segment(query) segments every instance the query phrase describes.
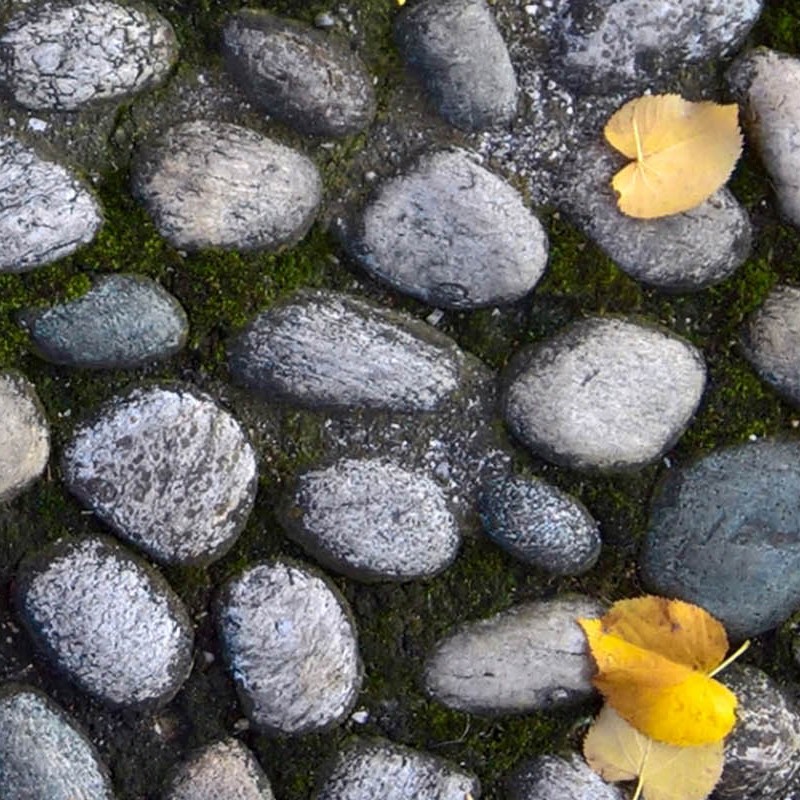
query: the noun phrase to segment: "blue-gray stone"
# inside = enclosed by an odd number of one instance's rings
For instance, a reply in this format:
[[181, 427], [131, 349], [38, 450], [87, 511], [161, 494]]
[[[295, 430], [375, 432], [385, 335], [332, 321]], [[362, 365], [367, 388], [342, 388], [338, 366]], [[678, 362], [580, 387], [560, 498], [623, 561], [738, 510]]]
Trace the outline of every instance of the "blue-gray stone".
[[509, 477], [490, 484], [480, 497], [480, 512], [485, 531], [490, 538], [516, 558], [552, 573], [561, 575], [580, 574], [590, 569], [599, 557], [601, 542], [598, 525], [586, 508], [576, 499], [544, 481], [534, 478]]
[[703, 607], [720, 620], [734, 639], [746, 638], [775, 627], [800, 606], [800, 442], [764, 440], [712, 452], [692, 465], [670, 471], [655, 497], [641, 561], [643, 578], [648, 588], [659, 595], [684, 599]]
[[21, 320], [28, 329], [39, 356], [53, 363], [84, 368], [133, 368], [152, 361], [165, 359], [178, 352], [185, 344], [188, 334], [188, 319], [179, 302], [156, 282], [145, 276], [117, 274], [101, 277], [83, 297], [46, 309], [31, 309], [22, 315]]
[[507, 780], [507, 800], [624, 800], [627, 796], [617, 785], [605, 782], [600, 776], [591, 769], [583, 758], [574, 754], [568, 758], [547, 754], [535, 758], [518, 767]]

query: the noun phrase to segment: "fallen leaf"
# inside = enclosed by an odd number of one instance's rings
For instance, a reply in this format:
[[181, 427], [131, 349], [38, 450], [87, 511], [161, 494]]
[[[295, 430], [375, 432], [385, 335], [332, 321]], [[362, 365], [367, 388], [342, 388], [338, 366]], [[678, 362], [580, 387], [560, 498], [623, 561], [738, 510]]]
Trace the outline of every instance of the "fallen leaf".
[[690, 102], [674, 94], [639, 97], [628, 102], [612, 115], [605, 127], [605, 137], [612, 146], [634, 161], [618, 172], [612, 180], [612, 186], [618, 194], [618, 204], [622, 212], [633, 217], [649, 219], [675, 214], [698, 206], [726, 183], [741, 153], [742, 138], [738, 123], [738, 108], [736, 104], [722, 105], [711, 102]]
[[724, 749], [722, 741], [694, 747], [679, 747], [655, 741], [643, 735], [623, 719], [607, 704], [599, 714], [584, 741], [584, 755], [590, 767], [606, 781], [612, 782], [638, 779], [644, 800], [702, 800], [709, 795], [720, 778], [724, 762]]
[[619, 601], [602, 619], [579, 619], [598, 669], [593, 681], [611, 706], [626, 720], [647, 737], [676, 746], [694, 746], [722, 740], [735, 724], [736, 696], [708, 674], [718, 669], [728, 648], [727, 636], [722, 625], [702, 608], [682, 601], [651, 596]]

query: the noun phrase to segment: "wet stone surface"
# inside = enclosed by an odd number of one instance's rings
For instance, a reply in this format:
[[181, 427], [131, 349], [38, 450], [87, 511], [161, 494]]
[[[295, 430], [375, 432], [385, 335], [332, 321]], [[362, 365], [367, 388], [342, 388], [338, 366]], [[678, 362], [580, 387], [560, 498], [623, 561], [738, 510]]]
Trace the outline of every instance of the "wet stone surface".
[[580, 756], [574, 754], [568, 758], [554, 755], [544, 755], [526, 762], [513, 773], [506, 782], [509, 800], [563, 800], [568, 797], [583, 800], [623, 800], [626, 796], [618, 785], [607, 783], [594, 772]]

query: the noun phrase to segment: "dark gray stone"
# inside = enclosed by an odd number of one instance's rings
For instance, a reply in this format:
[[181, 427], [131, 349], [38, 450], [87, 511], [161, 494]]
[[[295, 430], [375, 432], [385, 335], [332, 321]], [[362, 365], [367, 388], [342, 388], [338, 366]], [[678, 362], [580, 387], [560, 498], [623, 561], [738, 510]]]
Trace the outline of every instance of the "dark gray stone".
[[466, 624], [457, 632], [439, 642], [425, 665], [425, 682], [428, 692], [438, 701], [457, 710], [486, 715], [519, 714], [583, 701], [593, 693], [591, 678], [595, 669], [588, 652], [586, 638], [575, 620], [580, 617], [597, 617], [603, 615], [602, 607], [594, 601], [580, 596], [568, 596], [554, 600], [522, 604], [487, 619]]
[[800, 509], [796, 500], [800, 494], [800, 443], [765, 440], [714, 451], [688, 467], [670, 471], [655, 495], [640, 565], [647, 587], [658, 595], [681, 598], [701, 606], [720, 620], [734, 639], [753, 636], [774, 627], [800, 606]]
[[132, 191], [143, 202], [160, 232], [175, 247], [192, 251], [213, 247], [244, 250], [273, 249], [298, 242], [306, 234], [316, 215], [321, 198], [321, 180], [316, 167], [307, 157], [252, 130], [228, 123], [200, 120], [174, 126], [161, 137], [142, 148], [135, 159], [132, 176]]
[[29, 331], [37, 351], [44, 359], [57, 364], [89, 368], [133, 368], [152, 361], [165, 359], [183, 349], [188, 335], [188, 320], [185, 312], [177, 300], [153, 280], [145, 276], [116, 274], [101, 277], [83, 297], [46, 309], [32, 309], [22, 314], [22, 322]]
[[518, 192], [498, 177], [477, 164], [464, 150], [438, 152], [424, 156], [412, 169], [384, 183], [349, 231], [343, 225], [343, 234], [348, 247], [366, 270], [399, 290], [435, 306], [469, 309], [513, 302], [531, 291], [544, 272], [548, 248], [546, 234], [539, 221], [527, 208]]
[[229, 666], [245, 713], [259, 729], [269, 734], [297, 735], [330, 727], [350, 713], [362, 683], [362, 667], [357, 647], [355, 626], [345, 600], [321, 574], [301, 566], [279, 562], [254, 566], [224, 586], [218, 608], [219, 631]]
[[431, 577], [445, 569], [456, 557], [461, 537], [442, 488], [427, 473], [407, 470], [386, 459], [344, 459], [327, 468], [309, 471], [299, 476], [291, 498], [281, 513], [281, 520], [289, 537], [300, 544], [324, 566], [358, 580], [390, 580], [401, 581]]
[[31, 109], [72, 111], [92, 102], [122, 98], [164, 81], [178, 56], [178, 45], [173, 29], [167, 21], [146, 4], [134, 2], [115, 3], [104, 0], [56, 1], [32, 3], [10, 18], [0, 39], [0, 79], [17, 103]]
[[702, 354], [689, 343], [660, 328], [639, 325], [614, 318], [593, 317], [576, 323], [547, 340], [524, 349], [513, 358], [505, 374], [504, 416], [513, 433], [532, 450], [557, 463], [576, 469], [612, 470], [639, 467], [655, 461], [675, 443], [690, 422], [705, 388], [706, 372]]
[[492, 540], [516, 558], [552, 573], [560, 575], [580, 574], [591, 569], [599, 557], [601, 546], [598, 525], [586, 508], [576, 499], [543, 480], [508, 477], [490, 484], [480, 497], [480, 511], [485, 531]]
[[505, 43], [484, 0], [426, 0], [410, 8], [397, 18], [397, 40], [408, 64], [418, 72], [441, 115], [454, 126], [469, 131], [506, 124], [514, 118], [517, 104], [517, 82]]
[[46, 695], [30, 687], [7, 684], [0, 688], [0, 796], [5, 800], [114, 800], [108, 772], [93, 745], [65, 712], [49, 700]]
[[543, 755], [532, 760], [517, 769], [507, 782], [507, 800], [623, 800], [628, 796], [615, 784], [607, 783], [588, 766], [584, 759], [574, 753], [568, 759], [554, 755]]
[[235, 542], [253, 506], [257, 481], [255, 453], [237, 420], [210, 399], [184, 388], [136, 389], [127, 396], [115, 398], [101, 408], [94, 420], [78, 427], [65, 449], [63, 460], [64, 479], [70, 491], [121, 537], [163, 563], [206, 564], [222, 556]]
[[783, 789], [798, 775], [800, 743], [800, 715], [796, 704], [789, 694], [765, 673], [754, 667], [735, 664], [718, 677], [738, 696], [737, 723], [732, 733], [725, 741], [725, 764], [721, 779], [715, 788], [714, 797], [720, 800], [766, 800], [770, 798], [786, 799]]
[[464, 356], [453, 341], [421, 321], [353, 297], [327, 291], [323, 292], [300, 292], [288, 301], [260, 314], [233, 341], [229, 349], [229, 366], [235, 380], [270, 399], [284, 400], [305, 406], [345, 408], [358, 406], [406, 411], [430, 411], [438, 407], [457, 390], [463, 372]]
[[132, 707], [150, 709], [164, 705], [177, 693], [191, 670], [193, 634], [191, 622], [181, 601], [161, 576], [143, 560], [134, 556], [106, 537], [94, 536], [75, 540], [61, 540], [23, 566], [17, 585], [18, 608], [25, 627], [47, 658], [74, 683], [87, 693], [115, 708]]
[[164, 800], [275, 800], [268, 779], [252, 752], [241, 742], [231, 738], [207, 746], [192, 754], [175, 769], [168, 782], [168, 787], [164, 795]]
[[43, 408], [33, 385], [20, 373], [11, 371], [0, 373], [0, 418], [2, 426], [2, 435], [0, 439], [0, 503], [9, 501], [22, 492], [41, 475], [47, 464], [50, 452], [50, 440], [49, 427]]
[[381, 739], [355, 739], [341, 751], [320, 789], [313, 796], [314, 800], [405, 800], [411, 798], [429, 800], [464, 800], [469, 797], [478, 800], [481, 793], [477, 778], [444, 759]]
[[723, 188], [698, 206], [688, 211], [651, 220], [636, 219], [620, 212], [611, 183], [612, 176], [627, 162], [606, 145], [593, 143], [584, 147], [576, 154], [557, 202], [577, 226], [615, 261], [618, 266], [633, 278], [666, 291], [696, 291], [728, 278], [750, 255], [752, 230], [748, 214], [729, 191]]
[[10, 137], [0, 135], [0, 239], [3, 243], [0, 259], [0, 273], [7, 272], [16, 273], [28, 271], [64, 258], [92, 240], [102, 223], [100, 208], [92, 193], [80, 180], [64, 167], [38, 156], [35, 151]]
[[375, 102], [371, 78], [360, 60], [344, 42], [297, 21], [280, 18], [265, 11], [245, 9], [231, 16], [224, 27], [222, 49], [229, 70], [258, 105], [271, 115], [307, 134], [319, 136], [345, 136], [359, 132], [370, 124], [375, 113]]

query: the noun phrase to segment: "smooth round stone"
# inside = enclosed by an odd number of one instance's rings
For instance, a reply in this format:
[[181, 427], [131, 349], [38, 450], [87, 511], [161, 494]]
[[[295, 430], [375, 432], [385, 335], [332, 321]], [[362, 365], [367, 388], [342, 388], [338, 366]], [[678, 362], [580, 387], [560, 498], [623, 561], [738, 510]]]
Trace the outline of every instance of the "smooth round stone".
[[133, 166], [132, 189], [135, 196], [143, 202], [160, 233], [176, 248], [192, 251], [213, 247], [244, 250], [274, 250], [301, 240], [313, 223], [321, 198], [321, 179], [313, 162], [302, 154], [246, 128], [227, 123], [199, 120], [175, 126], [138, 153]]
[[617, 785], [606, 782], [588, 766], [584, 759], [573, 754], [568, 758], [552, 755], [543, 755], [524, 763], [507, 781], [507, 800], [564, 800], [570, 798], [585, 800], [624, 800], [627, 796]]
[[46, 695], [30, 687], [7, 684], [0, 688], [0, 796], [6, 800], [113, 800], [114, 796], [108, 773], [93, 745], [64, 711], [49, 700]]
[[542, 480], [510, 477], [493, 483], [482, 493], [479, 504], [484, 530], [493, 541], [516, 558], [554, 574], [563, 575], [581, 574], [591, 569], [599, 557], [601, 546], [598, 525], [586, 508], [576, 499]]
[[400, 290], [437, 307], [469, 309], [513, 302], [530, 292], [545, 271], [548, 249], [546, 233], [538, 220], [527, 208], [518, 192], [498, 177], [477, 164], [463, 151], [442, 151], [424, 157], [409, 171], [384, 183], [366, 208], [357, 224], [358, 232], [346, 242], [367, 272]]
[[714, 797], [720, 800], [738, 800], [742, 798], [787, 798], [783, 791], [793, 778], [797, 778], [800, 765], [797, 759], [797, 751], [800, 744], [800, 715], [793, 695], [756, 667], [735, 664], [721, 673], [718, 678], [736, 694], [738, 704], [736, 712], [737, 724], [725, 742], [725, 764], [722, 776], [714, 791]]
[[167, 704], [178, 691], [191, 670], [193, 635], [191, 623], [182, 603], [163, 578], [148, 564], [105, 537], [93, 536], [74, 540], [61, 540], [24, 566], [17, 585], [18, 608], [26, 628], [41, 650], [56, 667], [85, 692], [115, 708], [136, 707], [149, 709]]
[[425, 0], [399, 15], [396, 28], [398, 43], [407, 63], [418, 72], [439, 113], [451, 124], [468, 132], [509, 123], [515, 117], [517, 101], [517, 82], [506, 45], [484, 0]]
[[102, 222], [99, 204], [86, 186], [65, 167], [42, 158], [33, 150], [11, 137], [0, 137], [0, 239], [4, 243], [0, 255], [0, 273], [18, 273], [32, 270], [70, 255], [82, 246], [92, 241]]
[[0, 502], [8, 502], [23, 491], [42, 474], [48, 462], [50, 451], [49, 426], [34, 386], [18, 372], [1, 372], [0, 377], [0, 419], [2, 423], [2, 436], [0, 440]]
[[362, 667], [358, 652], [354, 622], [345, 601], [321, 574], [306, 568], [280, 562], [254, 566], [226, 584], [222, 592], [218, 612], [219, 632], [242, 706], [254, 725], [269, 734], [297, 735], [326, 728], [340, 721], [351, 711], [361, 687]]
[[169, 781], [163, 800], [275, 800], [269, 781], [252, 752], [238, 740], [232, 738], [206, 746], [191, 755], [175, 769]]
[[311, 407], [345, 408], [362, 407], [408, 412], [435, 410], [458, 389], [465, 358], [455, 343], [432, 327], [411, 317], [359, 299], [334, 292], [298, 292], [291, 299], [260, 314], [232, 342], [229, 348], [229, 365], [233, 379], [265, 397]]
[[773, 628], [800, 607], [800, 509], [796, 500], [800, 494], [800, 443], [764, 440], [715, 451], [688, 467], [671, 471], [656, 493], [641, 559], [641, 572], [648, 588], [655, 594], [683, 599], [703, 607], [720, 620], [734, 639], [745, 638]]
[[178, 57], [178, 45], [173, 29], [167, 21], [147, 5], [131, 2], [120, 4], [103, 0], [78, 0], [74, 2], [46, 2], [34, 4], [11, 16], [0, 39], [0, 77], [16, 102], [30, 109], [72, 111], [94, 101], [119, 99], [147, 88], [164, 80]]
[[371, 77], [358, 57], [345, 42], [294, 20], [280, 18], [266, 11], [245, 9], [230, 16], [223, 31], [222, 49], [228, 69], [260, 108], [269, 114], [304, 133], [316, 136], [345, 136], [357, 133], [367, 127], [374, 117], [376, 107]]
[[728, 189], [723, 188], [695, 208], [685, 212], [651, 220], [636, 219], [619, 211], [616, 195], [611, 186], [611, 179], [624, 163], [609, 147], [595, 144], [585, 147], [575, 156], [558, 203], [576, 225], [591, 239], [624, 271], [636, 280], [669, 292], [697, 291], [727, 278], [749, 257], [752, 240], [752, 227], [747, 213]]
[[797, 176], [800, 169], [800, 152], [796, 145], [800, 132], [800, 60], [789, 55], [761, 47], [748, 52], [734, 64], [728, 74], [728, 82], [744, 107], [742, 118], [748, 134], [748, 142], [754, 145], [770, 177], [782, 213], [796, 226], [800, 225], [800, 181]]
[[389, 580], [402, 581], [431, 577], [445, 569], [455, 558], [462, 539], [441, 487], [430, 477], [422, 472], [410, 471], [383, 459], [344, 459], [327, 468], [306, 472], [299, 477], [292, 496], [279, 516], [288, 536], [314, 556], [323, 566], [358, 580]]
[[463, 800], [470, 797], [478, 800], [481, 793], [477, 778], [444, 759], [381, 739], [355, 739], [339, 753], [331, 770], [321, 787], [313, 796], [314, 800], [405, 800], [411, 798], [425, 798], [429, 800]]
[[701, 353], [689, 343], [661, 329], [630, 323], [619, 319], [594, 317], [576, 323], [547, 340], [527, 348], [515, 356], [505, 374], [504, 416], [512, 432], [531, 449], [556, 463], [577, 469], [611, 470], [640, 467], [656, 460], [674, 444], [690, 422], [703, 394], [707, 373]]
[[79, 427], [64, 450], [63, 477], [70, 491], [121, 537], [163, 563], [206, 564], [225, 554], [243, 529], [256, 497], [257, 469], [254, 451], [237, 420], [210, 399], [181, 388], [138, 389], [103, 406], [94, 420]]
[[46, 309], [31, 309], [22, 316], [22, 322], [29, 331], [37, 351], [42, 358], [56, 364], [88, 368], [133, 368], [152, 361], [166, 359], [181, 350], [186, 343], [189, 328], [186, 314], [178, 301], [151, 278], [137, 275], [116, 274], [101, 277], [83, 297]]
[[425, 683], [427, 690], [436, 700], [454, 709], [482, 715], [519, 714], [583, 701], [593, 693], [591, 678], [595, 670], [587, 649], [586, 638], [575, 620], [580, 617], [600, 617], [604, 609], [595, 601], [579, 596], [570, 596], [554, 600], [521, 604], [489, 618], [466, 624], [454, 634], [440, 641], [425, 665]]

